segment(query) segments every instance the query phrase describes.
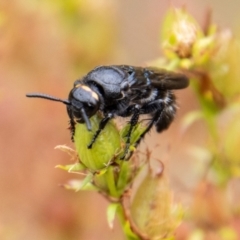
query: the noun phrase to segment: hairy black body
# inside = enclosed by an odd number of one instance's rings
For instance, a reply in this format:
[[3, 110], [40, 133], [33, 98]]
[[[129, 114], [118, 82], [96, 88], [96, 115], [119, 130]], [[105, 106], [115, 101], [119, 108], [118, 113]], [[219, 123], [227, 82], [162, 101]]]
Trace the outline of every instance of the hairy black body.
[[171, 72], [161, 69], [149, 67], [145, 68], [125, 65], [114, 65], [110, 66], [101, 66], [97, 67], [91, 71], [85, 76], [79, 80], [75, 81], [74, 86], [69, 95], [68, 100], [64, 100], [43, 94], [27, 94], [27, 97], [39, 97], [62, 102], [67, 105], [67, 111], [70, 119], [70, 123], [72, 131], [72, 141], [74, 134], [76, 122], [82, 123], [86, 123], [88, 130], [91, 130], [91, 124], [89, 118], [94, 115], [99, 111], [103, 112], [104, 117], [99, 124], [99, 128], [96, 132], [92, 140], [87, 147], [91, 149], [98, 136], [104, 128], [110, 119], [114, 118], [115, 116], [130, 117], [130, 127], [126, 137], [126, 148], [122, 159], [126, 159], [133, 129], [138, 123], [140, 115], [148, 114], [150, 118], [148, 125], [135, 144], [136, 147], [144, 137], [147, 132], [155, 125], [157, 132], [160, 132], [168, 128], [175, 116], [176, 112], [176, 99], [172, 90], [187, 88], [188, 84], [188, 78], [183, 74]]

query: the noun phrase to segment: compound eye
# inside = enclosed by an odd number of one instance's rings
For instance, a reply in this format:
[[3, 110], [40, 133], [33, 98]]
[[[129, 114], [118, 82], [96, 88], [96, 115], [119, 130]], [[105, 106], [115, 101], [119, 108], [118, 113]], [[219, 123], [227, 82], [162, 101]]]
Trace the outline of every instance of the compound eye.
[[87, 108], [92, 109], [94, 109], [96, 106], [92, 104], [88, 103]]
[[89, 117], [93, 116], [97, 111], [98, 109], [98, 103], [94, 104], [94, 103], [87, 102], [89, 103], [86, 103], [84, 104], [84, 108], [86, 112]]

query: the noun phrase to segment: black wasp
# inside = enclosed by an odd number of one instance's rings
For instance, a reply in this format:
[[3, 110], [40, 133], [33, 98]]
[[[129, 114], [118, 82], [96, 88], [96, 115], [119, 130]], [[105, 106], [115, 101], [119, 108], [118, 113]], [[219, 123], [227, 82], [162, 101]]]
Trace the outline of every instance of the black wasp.
[[91, 141], [87, 147], [91, 149], [98, 136], [104, 128], [110, 119], [114, 118], [115, 116], [130, 117], [130, 126], [126, 138], [126, 147], [125, 152], [121, 159], [127, 159], [125, 157], [128, 152], [131, 138], [131, 134], [134, 128], [138, 123], [140, 115], [147, 114], [151, 117], [147, 126], [134, 145], [137, 146], [154, 124], [158, 133], [168, 128], [175, 116], [177, 108], [176, 102], [176, 98], [172, 90], [186, 88], [189, 82], [187, 77], [182, 74], [151, 67], [144, 68], [125, 65], [113, 65], [111, 66], [100, 66], [95, 68], [82, 78], [75, 81], [74, 86], [69, 95], [68, 100], [59, 99], [45, 94], [37, 93], [27, 94], [27, 97], [34, 97], [47, 99], [61, 102], [67, 105], [67, 110], [70, 120], [70, 124], [72, 132], [72, 141], [74, 135], [75, 127], [75, 123], [85, 123], [89, 131], [91, 131], [91, 124], [89, 118], [96, 114], [97, 111], [101, 111], [104, 116], [99, 125], [99, 127]]

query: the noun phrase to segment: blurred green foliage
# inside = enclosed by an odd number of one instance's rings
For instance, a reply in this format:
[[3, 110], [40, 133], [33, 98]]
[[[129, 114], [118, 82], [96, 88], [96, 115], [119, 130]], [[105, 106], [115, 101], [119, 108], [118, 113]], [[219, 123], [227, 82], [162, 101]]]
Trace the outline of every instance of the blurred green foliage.
[[[240, 50], [240, 41], [234, 37], [230, 30], [220, 30], [212, 21], [209, 14], [204, 26], [200, 27], [196, 20], [183, 9], [172, 9], [168, 12], [163, 25], [162, 36], [163, 48], [166, 58], [157, 60], [157, 62], [164, 62], [166, 66], [174, 69], [178, 68], [187, 74], [191, 79], [191, 84], [202, 109], [188, 114], [184, 118], [185, 127], [197, 120], [202, 120], [207, 128], [208, 140], [204, 149], [200, 150], [205, 154], [206, 152], [209, 159], [206, 163], [205, 170], [202, 174], [203, 178], [200, 181], [193, 203], [192, 216], [191, 221], [196, 222], [198, 226], [207, 229], [216, 227], [220, 229], [217, 235], [217, 239], [236, 239], [236, 232], [232, 229], [220, 232], [231, 220], [235, 218], [234, 214], [239, 205], [230, 207], [230, 203], [227, 197], [227, 191], [229, 183], [233, 180], [240, 177], [240, 163], [239, 152], [240, 140], [239, 136], [240, 130], [239, 120], [240, 106], [239, 98], [240, 94], [240, 68], [238, 67]], [[208, 232], [203, 232], [198, 236], [193, 232], [191, 239], [208, 239]], [[199, 151], [195, 153], [202, 155]]]
[[59, 17], [61, 25], [66, 33], [69, 50], [75, 55], [74, 64], [79, 73], [79, 67], [83, 68], [83, 69], [91, 65], [95, 66], [100, 64], [99, 60], [103, 61], [104, 57], [106, 60], [107, 54], [106, 49], [109, 52], [113, 51], [114, 35], [114, 21], [109, 21], [109, 19], [114, 19], [113, 16], [114, 12], [112, 10], [111, 5], [106, 4], [106, 2], [100, 1], [97, 4], [96, 1], [72, 0], [68, 1], [61, 0], [57, 1], [53, 1], [51, 2], [47, 1], [45, 2], [55, 9], [56, 13]]
[[[191, 112], [185, 116], [184, 123], [189, 125], [200, 118], [204, 120], [208, 129], [209, 137], [209, 143], [206, 150], [210, 152], [212, 160], [211, 167], [207, 169], [209, 172], [214, 171], [214, 178], [216, 182], [222, 184], [226, 183], [233, 177], [239, 177], [239, 163], [238, 150], [236, 146], [240, 146], [238, 134], [240, 128], [237, 120], [239, 115], [240, 71], [236, 64], [239, 62], [240, 44], [239, 40], [234, 38], [230, 30], [221, 30], [214, 24], [210, 20], [206, 21], [206, 25], [201, 28], [194, 18], [188, 14], [186, 10], [180, 9], [171, 9], [167, 15], [163, 24], [162, 33], [162, 45], [166, 58], [161, 58], [154, 62], [158, 65], [163, 64], [166, 68], [179, 69], [187, 74], [191, 79], [191, 84], [193, 88], [201, 106], [201, 110], [197, 112]], [[225, 120], [224, 126], [219, 125]]]

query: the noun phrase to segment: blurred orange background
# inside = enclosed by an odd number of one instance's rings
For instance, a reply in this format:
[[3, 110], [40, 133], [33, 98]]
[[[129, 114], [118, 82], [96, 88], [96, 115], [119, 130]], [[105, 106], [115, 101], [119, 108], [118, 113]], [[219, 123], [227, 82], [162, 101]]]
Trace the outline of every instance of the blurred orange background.
[[[117, 221], [113, 231], [108, 228], [106, 217], [107, 201], [96, 193], [67, 191], [59, 186], [72, 177], [68, 173], [54, 168], [57, 164], [69, 164], [69, 156], [53, 148], [57, 145], [66, 144], [72, 147], [68, 125], [68, 118], [65, 107], [61, 104], [37, 99], [27, 99], [24, 94], [35, 91], [46, 93], [66, 99], [74, 81], [97, 65], [117, 64], [144, 65], [161, 55], [159, 35], [161, 22], [168, 8], [185, 6], [192, 15], [202, 23], [207, 9], [212, 8], [213, 20], [223, 27], [228, 27], [237, 30], [239, 19], [240, 2], [236, 1], [198, 0], [190, 1], [129, 0], [113, 1], [108, 0], [88, 1], [79, 0], [57, 1], [16, 0], [8, 1], [0, 0], [0, 127], [1, 131], [0, 158], [0, 239], [6, 240], [75, 239], [93, 240], [98, 239], [125, 239]], [[187, 206], [191, 200], [189, 192], [193, 190], [198, 180], [199, 162], [191, 157], [187, 152], [188, 145], [204, 145], [204, 125], [197, 123], [182, 135], [179, 129], [181, 118], [185, 113], [199, 107], [190, 88], [177, 94], [180, 107], [176, 120], [168, 131], [158, 136], [153, 130], [141, 146], [142, 151], [147, 147], [153, 149], [153, 156], [157, 156], [165, 163], [175, 196]], [[177, 239], [184, 239], [184, 232]]]

